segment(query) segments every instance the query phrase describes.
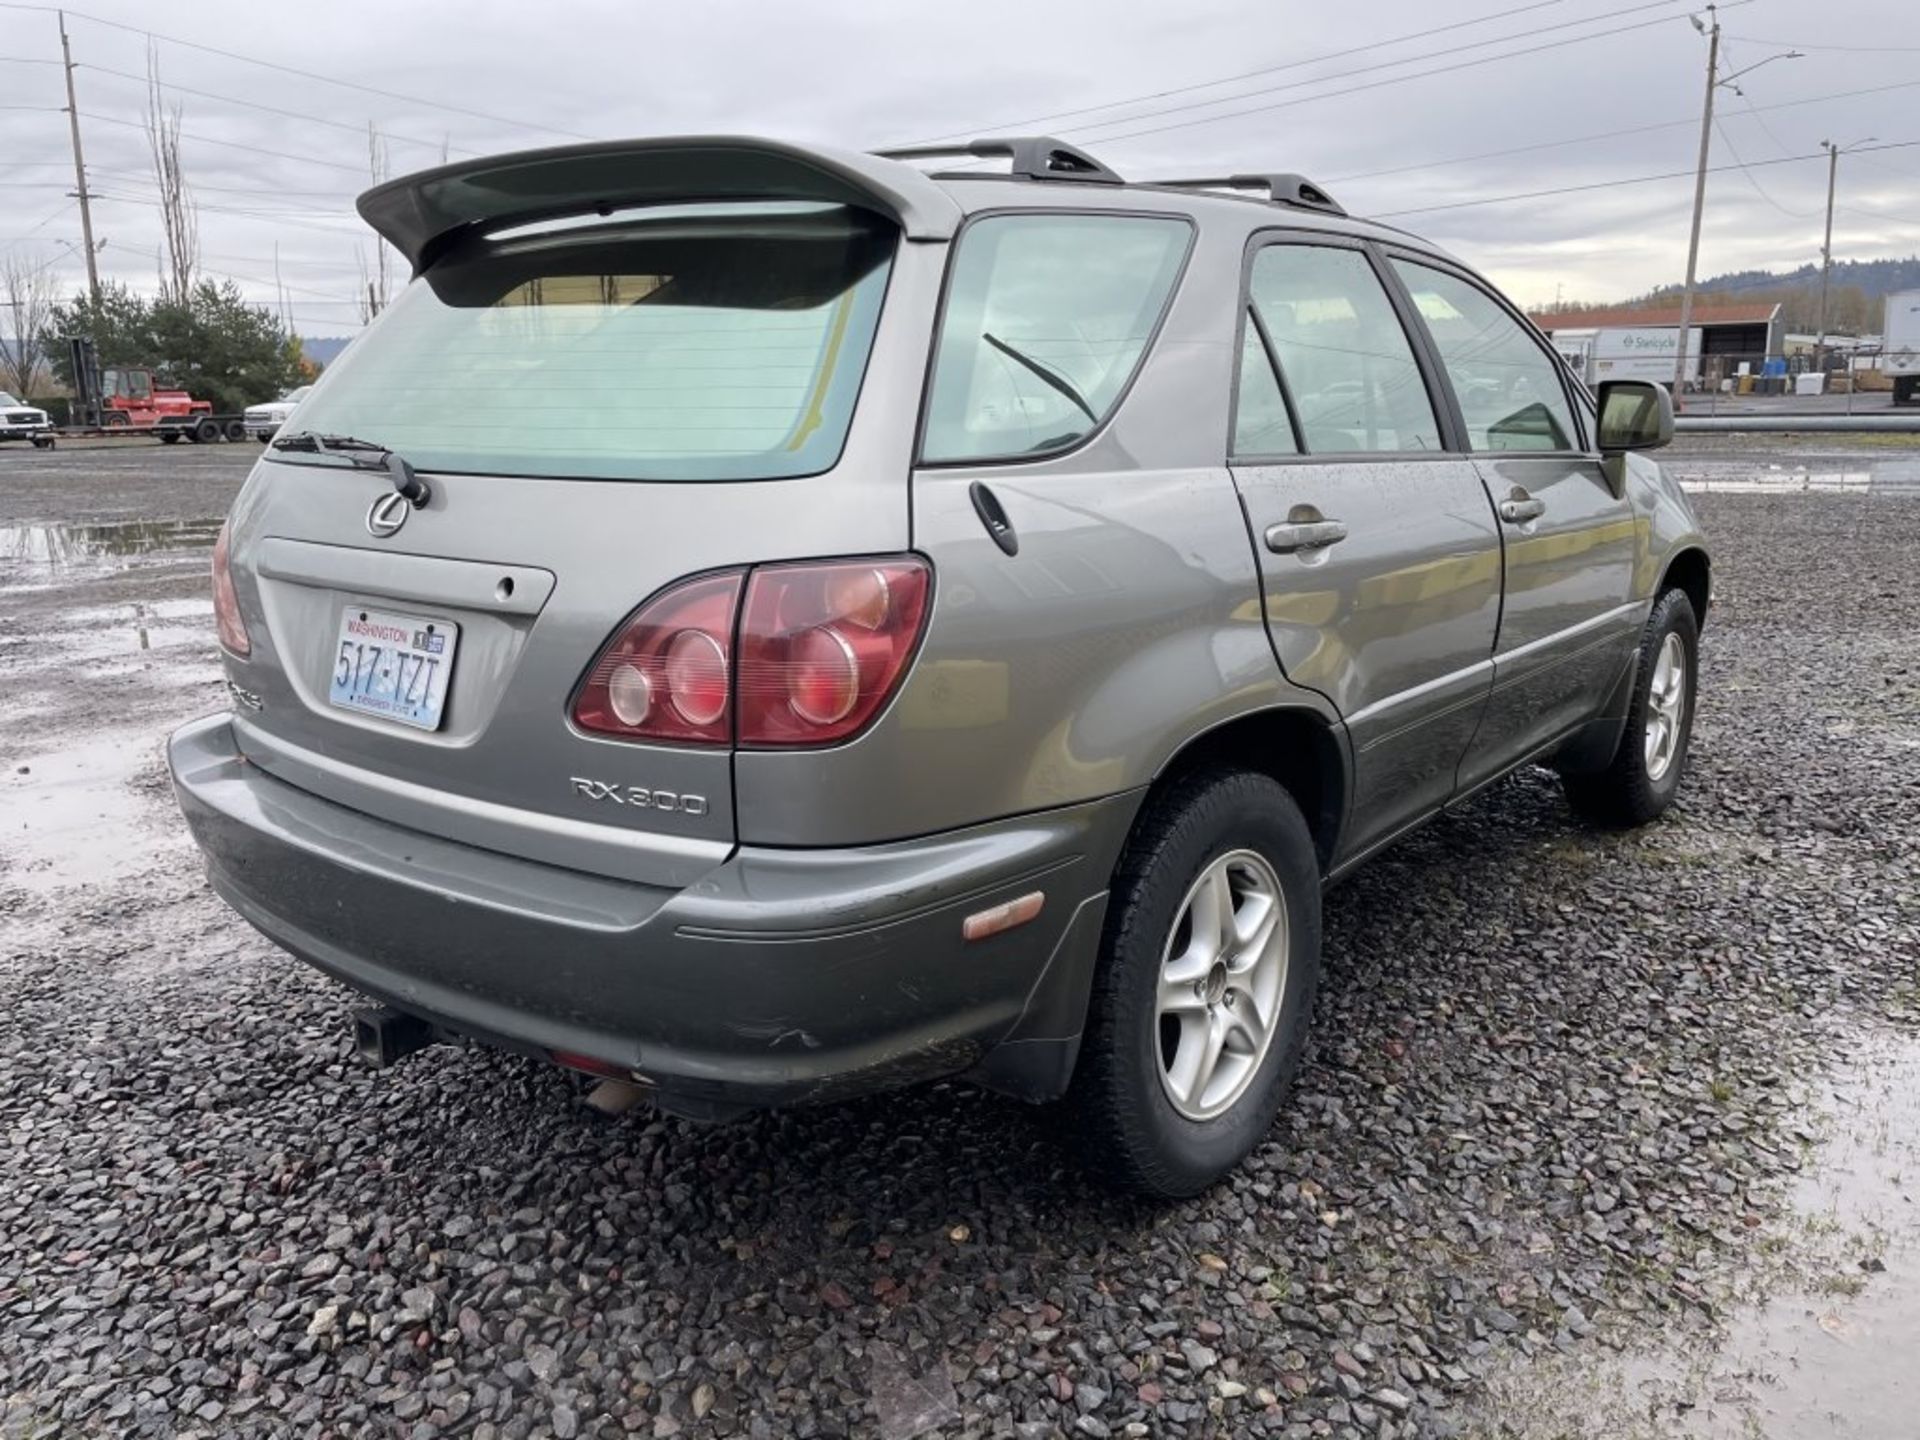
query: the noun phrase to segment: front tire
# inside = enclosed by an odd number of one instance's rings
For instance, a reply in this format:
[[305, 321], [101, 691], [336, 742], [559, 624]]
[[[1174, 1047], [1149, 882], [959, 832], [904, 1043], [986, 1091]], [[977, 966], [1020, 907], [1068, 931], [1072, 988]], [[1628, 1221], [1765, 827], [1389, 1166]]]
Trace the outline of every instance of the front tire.
[[1200, 1192], [1238, 1164], [1269, 1131], [1303, 1049], [1318, 975], [1321, 931], [1319, 865], [1310, 833], [1293, 799], [1274, 779], [1255, 773], [1213, 769], [1149, 800], [1115, 875], [1083, 1045], [1067, 1104], [1088, 1167], [1112, 1184], [1158, 1198], [1179, 1198]]
[[1687, 757], [1696, 699], [1698, 666], [1698, 623], [1686, 592], [1672, 588], [1658, 596], [1643, 634], [1626, 724], [1613, 759], [1601, 772], [1564, 777], [1564, 787], [1572, 807], [1588, 820], [1613, 828], [1630, 828], [1648, 823], [1666, 811], [1678, 789]]

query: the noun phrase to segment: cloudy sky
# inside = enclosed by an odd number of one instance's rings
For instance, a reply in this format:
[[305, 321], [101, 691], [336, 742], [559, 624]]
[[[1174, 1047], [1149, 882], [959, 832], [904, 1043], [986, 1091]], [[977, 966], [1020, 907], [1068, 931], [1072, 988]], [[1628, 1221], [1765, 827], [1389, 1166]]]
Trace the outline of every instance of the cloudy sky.
[[[1243, 169], [1298, 170], [1322, 182], [1350, 208], [1422, 231], [1487, 272], [1522, 302], [1619, 299], [1682, 274], [1706, 47], [1681, 0], [1380, 0], [1361, 6], [1274, 0], [967, 0], [960, 4], [715, 0], [690, 5], [584, 0], [339, 0], [299, 7], [226, 0], [170, 5], [92, 0], [68, 14], [103, 272], [152, 290], [160, 228], [141, 121], [149, 47], [182, 117], [184, 160], [199, 202], [204, 268], [272, 301], [276, 263], [296, 328], [309, 336], [350, 333], [372, 248], [350, 205], [367, 180], [370, 121], [396, 174], [463, 156], [599, 137], [682, 132], [753, 132], [860, 147], [972, 134], [1046, 131], [1078, 142], [1130, 177]], [[1720, 96], [1701, 273], [1817, 260], [1826, 172], [1820, 141], [1873, 143], [1841, 161], [1836, 258], [1903, 256], [1920, 251], [1920, 11], [1908, 0], [1740, 0], [1722, 5], [1724, 73], [1759, 66]], [[82, 278], [55, 17], [46, 7], [0, 3], [0, 244], [75, 285]]]

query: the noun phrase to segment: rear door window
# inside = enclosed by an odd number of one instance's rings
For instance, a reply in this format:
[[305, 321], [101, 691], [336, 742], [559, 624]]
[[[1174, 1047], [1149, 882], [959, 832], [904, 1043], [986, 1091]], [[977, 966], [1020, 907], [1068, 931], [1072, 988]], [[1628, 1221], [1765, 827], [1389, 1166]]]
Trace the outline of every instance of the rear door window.
[[1233, 456], [1244, 458], [1265, 455], [1297, 454], [1299, 449], [1292, 420], [1272, 362], [1254, 316], [1249, 312], [1244, 331], [1234, 414]]
[[923, 444], [923, 459], [932, 462], [1031, 457], [1072, 447], [1100, 426], [1119, 401], [1159, 325], [1190, 244], [1192, 229], [1184, 219], [1111, 215], [1023, 214], [983, 218], [966, 228], [952, 262]]
[[1382, 282], [1365, 253], [1355, 248], [1290, 243], [1270, 244], [1256, 254], [1249, 281], [1251, 301], [1271, 342], [1299, 422], [1301, 448], [1309, 453], [1338, 454], [1441, 450], [1440, 427], [1412, 346]]
[[876, 326], [898, 230], [878, 217], [846, 207], [783, 203], [668, 207], [614, 223], [559, 223], [471, 243], [430, 267], [329, 369], [300, 410], [300, 429], [357, 436], [391, 447], [421, 469], [580, 478], [685, 481], [782, 478], [831, 469], [845, 442]]
[[1561, 452], [1580, 448], [1558, 362], [1518, 321], [1482, 289], [1460, 277], [1437, 268], [1396, 258], [1393, 263], [1436, 344], [1460, 408], [1471, 450]]

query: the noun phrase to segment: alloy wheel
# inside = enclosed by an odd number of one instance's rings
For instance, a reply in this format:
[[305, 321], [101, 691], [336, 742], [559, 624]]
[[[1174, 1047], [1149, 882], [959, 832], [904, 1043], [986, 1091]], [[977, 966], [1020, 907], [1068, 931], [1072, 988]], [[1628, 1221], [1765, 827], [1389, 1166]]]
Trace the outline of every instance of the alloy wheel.
[[1180, 905], [1162, 956], [1157, 995], [1157, 1047], [1162, 1088], [1176, 1111], [1191, 1121], [1211, 1120], [1227, 1111], [1251, 1086], [1278, 1028], [1288, 968], [1289, 938], [1285, 897], [1272, 866], [1254, 850], [1235, 850], [1208, 863]]

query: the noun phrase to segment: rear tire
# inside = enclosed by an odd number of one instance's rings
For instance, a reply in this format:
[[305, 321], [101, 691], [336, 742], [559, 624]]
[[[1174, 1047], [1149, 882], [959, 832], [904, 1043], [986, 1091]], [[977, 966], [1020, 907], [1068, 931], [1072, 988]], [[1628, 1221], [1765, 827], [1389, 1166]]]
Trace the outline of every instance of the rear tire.
[[1676, 588], [1663, 592], [1655, 602], [1641, 642], [1628, 715], [1615, 756], [1605, 769], [1590, 774], [1565, 776], [1563, 783], [1571, 806], [1586, 819], [1611, 828], [1630, 828], [1648, 823], [1667, 810], [1679, 786], [1687, 758], [1697, 690], [1699, 625], [1687, 594]]
[[224, 439], [231, 443], [237, 443], [247, 439], [244, 421], [234, 420], [226, 423], [224, 427]]
[[170, 445], [176, 444], [180, 441], [181, 437], [180, 433], [176, 431], [170, 431], [166, 432], [162, 432], [159, 437], [163, 444]]
[[208, 417], [197, 422], [191, 432], [192, 439], [197, 443], [211, 444], [220, 441], [222, 431], [217, 423]]
[[1114, 878], [1083, 1044], [1066, 1106], [1088, 1168], [1115, 1186], [1165, 1200], [1196, 1194], [1234, 1168], [1270, 1130], [1304, 1046], [1319, 969], [1321, 880], [1314, 843], [1296, 804], [1284, 788], [1265, 775], [1224, 769], [1202, 771], [1147, 802]]

